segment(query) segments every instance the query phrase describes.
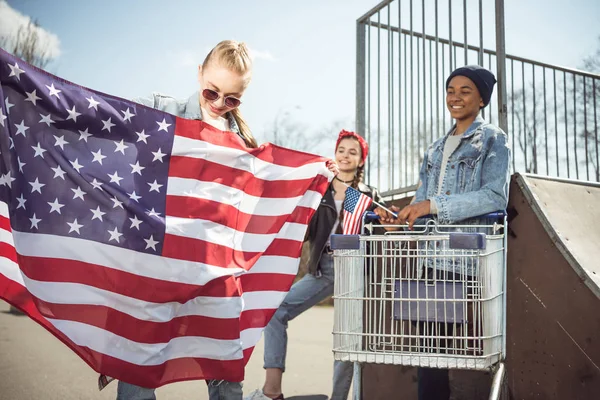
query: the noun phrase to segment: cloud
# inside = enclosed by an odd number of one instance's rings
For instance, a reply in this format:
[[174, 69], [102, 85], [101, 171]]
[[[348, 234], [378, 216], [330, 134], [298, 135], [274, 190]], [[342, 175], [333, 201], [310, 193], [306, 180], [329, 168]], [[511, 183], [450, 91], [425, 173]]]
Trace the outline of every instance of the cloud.
[[257, 59], [261, 59], [269, 61], [276, 61], [276, 58], [268, 51], [261, 51], [251, 48], [250, 49], [250, 53], [252, 58], [256, 60]]
[[[21, 26], [26, 26], [31, 22], [31, 18], [14, 9], [4, 0], [0, 0], [0, 38], [10, 38], [7, 46], [9, 50]], [[47, 54], [50, 59], [55, 59], [59, 57], [61, 53], [60, 45], [60, 41], [57, 35], [48, 31], [43, 28], [38, 26], [36, 30], [41, 47], [47, 49]]]

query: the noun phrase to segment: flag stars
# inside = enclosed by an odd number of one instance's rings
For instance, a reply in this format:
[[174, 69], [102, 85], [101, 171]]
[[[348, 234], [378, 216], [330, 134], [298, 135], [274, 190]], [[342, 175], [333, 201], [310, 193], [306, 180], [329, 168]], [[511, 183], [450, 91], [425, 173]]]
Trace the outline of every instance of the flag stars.
[[24, 100], [33, 103], [34, 106], [37, 106], [36, 102], [38, 101], [36, 100], [41, 100], [41, 98], [37, 96], [36, 91], [36, 90], [31, 91], [33, 92], [24, 92], [26, 93], [26, 97], [28, 97]]
[[36, 229], [40, 229], [39, 228], [38, 224], [43, 220], [36, 218], [36, 214], [34, 213], [32, 217], [33, 218], [29, 218], [31, 225], [30, 229], [32, 229], [35, 227]]
[[67, 222], [67, 226], [68, 224], [70, 228], [68, 233], [75, 232], [78, 234], [80, 234], [80, 229], [81, 227], [82, 229], [83, 225], [79, 224], [76, 218], [73, 222]]
[[139, 203], [139, 199], [143, 198], [142, 197], [137, 195], [135, 191], [133, 191], [130, 195], [128, 192], [128, 196], [131, 197], [129, 198]]
[[44, 184], [39, 182], [39, 178], [38, 180], [37, 176], [34, 182], [29, 182], [29, 183], [32, 187], [32, 193], [37, 191], [37, 192], [41, 194], [41, 188], [46, 185]]
[[132, 175], [133, 173], [137, 173], [141, 176], [142, 175], [141, 171], [146, 168], [144, 167], [139, 165], [139, 161], [136, 161], [136, 164], [130, 164], [130, 165], [132, 168]]
[[46, 123], [49, 128], [51, 126], [49, 125], [55, 123], [56, 122], [51, 119], [51, 114], [49, 114], [45, 116], [43, 114], [39, 114], [42, 119], [38, 122], [41, 123]]
[[146, 213], [151, 217], [155, 217], [159, 218], [160, 217], [160, 213], [156, 212], [153, 207], [151, 210], [147, 210]]
[[26, 136], [26, 131], [30, 128], [26, 126], [25, 127], [24, 120], [22, 120], [20, 124], [14, 124], [17, 129], [15, 136], [20, 134], [24, 136]]
[[79, 174], [82, 167], [83, 169], [83, 165], [79, 164], [78, 159], [77, 157], [75, 161], [69, 161], [74, 169], [75, 169]]
[[31, 146], [33, 150], [34, 148], [35, 153], [34, 158], [39, 156], [43, 159], [44, 158], [43, 153], [47, 151], [46, 150], [42, 148], [39, 142], [38, 142], [37, 146]]
[[[0, 126], [4, 127], [5, 126], [5, 122], [4, 122], [7, 118], [8, 117], [4, 115], [2, 109], [0, 109]], [[138, 135], [139, 137], [139, 133], [136, 132]], [[139, 139], [138, 140], [139, 142]]]
[[10, 108], [14, 106], [14, 104], [10, 103], [8, 96], [5, 99], [5, 106], [7, 114], [8, 116], [10, 113]]
[[92, 182], [90, 184], [96, 189], [102, 190], [101, 187], [103, 183], [99, 182], [95, 177]]
[[19, 171], [22, 173], [23, 173], [23, 168], [26, 164], [27, 163], [21, 162], [20, 157], [17, 157]]
[[90, 108], [94, 108], [97, 112], [98, 110], [98, 105], [101, 104], [97, 101], [91, 96], [90, 97], [85, 99], [89, 102], [88, 109]]
[[18, 204], [16, 208], [16, 209], [23, 208], [25, 211], [26, 209], [25, 202], [26, 204], [27, 199], [24, 198], [23, 194], [21, 194], [20, 197], [16, 198], [17, 202], [18, 200]]
[[79, 198], [85, 202], [84, 195], [88, 193], [84, 192], [78, 185], [77, 189], [75, 189], [71, 188], [71, 189], [74, 193], [73, 199]]
[[65, 140], [64, 139], [64, 135], [59, 137], [60, 136], [53, 135], [56, 141], [54, 145], [55, 147], [58, 146], [63, 150], [64, 150], [64, 145], [69, 143]]
[[108, 232], [110, 235], [109, 242], [113, 240], [114, 240], [118, 243], [121, 236], [123, 236], [123, 234], [119, 232], [118, 231], [116, 227], [115, 227], [113, 231], [108, 230]]
[[20, 75], [24, 73], [25, 73], [25, 71], [19, 68], [18, 63], [14, 62], [16, 63], [13, 65], [8, 64], [8, 65], [11, 70], [9, 77], [14, 76], [20, 81]]
[[68, 116], [66, 119], [66, 120], [70, 120], [71, 118], [75, 123], [78, 117], [83, 114], [77, 112], [75, 106], [73, 106], [72, 109], [66, 109], [69, 115]]
[[129, 122], [131, 122], [131, 117], [135, 116], [136, 115], [132, 113], [128, 110], [130, 109], [128, 108], [124, 111], [122, 111], [120, 112], [124, 114], [123, 120]]
[[160, 193], [160, 187], [161, 187], [164, 185], [156, 183], [158, 182], [155, 179], [153, 183], [148, 182], [147, 184], [150, 186], [149, 192], [155, 191], [159, 193]]
[[150, 135], [145, 134], [145, 130], [140, 131], [142, 132], [135, 132], [138, 136], [137, 142], [143, 141], [143, 142], [147, 144], [147, 140], [146, 140]]
[[130, 147], [124, 144], [124, 140], [123, 139], [119, 142], [115, 141], [116, 148], [114, 152], [121, 152], [124, 156], [125, 152], [125, 149]]
[[168, 132], [168, 127], [172, 125], [167, 123], [166, 122], [165, 118], [163, 118], [162, 122], [158, 122], [157, 120], [157, 125], [158, 123], [159, 127], [158, 131], [165, 130], [163, 131]]
[[88, 128], [87, 127], [84, 131], [78, 130], [78, 131], [80, 135], [79, 141], [84, 140], [87, 144], [87, 141], [88, 137], [92, 136], [92, 134], [88, 132]]
[[92, 162], [98, 162], [101, 166], [102, 164], [102, 160], [105, 158], [107, 158], [107, 156], [102, 155], [101, 150], [100, 148], [97, 152], [91, 152], [93, 156], [93, 158]]
[[4, 174], [0, 177], [0, 181], [2, 185], [7, 185], [10, 189], [12, 186], [12, 182], [16, 180], [16, 178], [12, 178], [11, 176], [11, 172], [10, 171], [6, 174]]
[[58, 166], [54, 168], [50, 168], [54, 171], [54, 176], [53, 178], [61, 177], [64, 181], [65, 179], [65, 177], [64, 176], [66, 172], [62, 170], [60, 166]]
[[102, 131], [107, 130], [110, 134], [111, 132], [111, 128], [115, 126], [116, 125], [112, 123], [112, 118], [110, 117], [106, 120], [102, 120], [103, 126]]
[[110, 178], [110, 182], [113, 183], [115, 183], [120, 186], [120, 181], [124, 179], [118, 176], [118, 171], [115, 171], [114, 174], [107, 174]]
[[123, 202], [122, 202], [115, 197], [114, 196], [111, 200], [113, 201], [113, 208], [119, 207], [123, 209]]
[[49, 90], [49, 96], [55, 96], [60, 99], [59, 94], [62, 91], [55, 88], [53, 82], [50, 86], [46, 85], [45, 85]]
[[154, 154], [153, 162], [158, 160], [159, 161], [162, 163], [163, 163], [163, 157], [167, 154], [163, 153], [162, 152], [160, 147], [157, 152], [152, 152], [153, 156]]
[[91, 209], [89, 210], [93, 213], [92, 220], [97, 219], [99, 219], [102, 223], [103, 219], [103, 215], [107, 214], [106, 213], [101, 211], [99, 206], [94, 210], [95, 209]]
[[50, 213], [55, 212], [56, 212], [59, 214], [61, 214], [61, 208], [64, 207], [64, 204], [60, 204], [58, 201], [58, 198], [56, 198], [54, 202], [47, 202], [48, 206], [49, 204], [51, 208]]
[[146, 249], [152, 248], [155, 252], [156, 251], [156, 247], [155, 247], [159, 242], [154, 240], [153, 237], [153, 235], [151, 235], [149, 239], [144, 239], [144, 240], [146, 243]]
[[133, 215], [135, 216], [133, 218], [129, 218], [131, 222], [131, 226], [130, 227], [131, 229], [135, 228], [139, 231], [140, 227], [139, 229], [140, 224], [144, 221], [138, 219], [137, 216]]

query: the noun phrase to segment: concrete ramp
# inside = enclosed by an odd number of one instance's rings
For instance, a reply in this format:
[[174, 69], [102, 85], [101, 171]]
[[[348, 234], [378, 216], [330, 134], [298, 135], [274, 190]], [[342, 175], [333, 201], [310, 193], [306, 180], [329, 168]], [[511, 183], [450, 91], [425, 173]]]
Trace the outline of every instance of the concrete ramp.
[[509, 209], [510, 223], [508, 249], [507, 307], [507, 374], [510, 390], [514, 399], [600, 399], [600, 185], [519, 174], [512, 177]]

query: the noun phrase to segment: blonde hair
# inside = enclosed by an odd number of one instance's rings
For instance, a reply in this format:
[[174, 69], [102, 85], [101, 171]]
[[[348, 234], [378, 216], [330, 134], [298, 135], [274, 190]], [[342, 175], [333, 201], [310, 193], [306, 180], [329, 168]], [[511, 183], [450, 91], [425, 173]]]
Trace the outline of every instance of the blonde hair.
[[[252, 62], [248, 47], [244, 43], [231, 40], [224, 40], [219, 43], [209, 52], [202, 65], [206, 66], [212, 63], [218, 63], [218, 65], [246, 76], [245, 87], [249, 84], [251, 78]], [[240, 134], [243, 138], [247, 146], [254, 148], [258, 147], [257, 143], [251, 132], [250, 128], [242, 116], [239, 109], [237, 108], [230, 111], [240, 130]]]

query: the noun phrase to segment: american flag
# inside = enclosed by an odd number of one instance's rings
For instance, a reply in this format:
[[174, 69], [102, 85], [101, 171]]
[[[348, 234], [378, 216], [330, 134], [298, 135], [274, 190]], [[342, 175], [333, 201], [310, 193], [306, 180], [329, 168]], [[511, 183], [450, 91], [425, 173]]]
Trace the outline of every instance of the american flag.
[[368, 210], [372, 203], [372, 199], [352, 187], [348, 187], [345, 193], [343, 227], [343, 234], [348, 235], [352, 235], [359, 234], [361, 228], [363, 213]]
[[29, 65], [0, 50], [0, 297], [15, 305], [65, 343], [96, 371], [143, 387], [156, 387], [175, 381], [198, 379], [243, 380], [244, 367], [264, 328], [290, 288], [296, 274], [306, 227], [331, 179], [323, 158], [267, 144], [250, 150], [236, 134], [216, 130], [200, 121], [186, 120], [112, 96], [106, 95], [71, 83]]

